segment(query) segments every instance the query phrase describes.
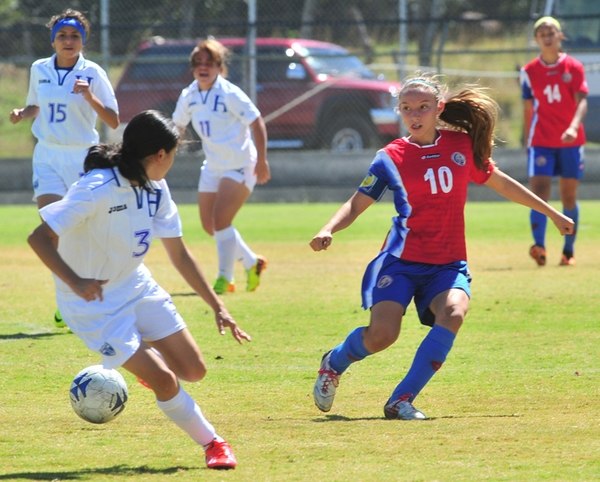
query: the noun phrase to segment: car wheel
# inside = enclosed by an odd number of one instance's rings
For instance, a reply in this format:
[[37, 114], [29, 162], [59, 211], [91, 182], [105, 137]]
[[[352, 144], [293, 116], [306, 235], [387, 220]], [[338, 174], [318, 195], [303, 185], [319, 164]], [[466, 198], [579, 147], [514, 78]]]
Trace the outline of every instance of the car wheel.
[[325, 138], [324, 146], [332, 151], [343, 152], [358, 150], [373, 147], [378, 141], [378, 136], [369, 122], [358, 115], [351, 115], [333, 122], [328, 129]]

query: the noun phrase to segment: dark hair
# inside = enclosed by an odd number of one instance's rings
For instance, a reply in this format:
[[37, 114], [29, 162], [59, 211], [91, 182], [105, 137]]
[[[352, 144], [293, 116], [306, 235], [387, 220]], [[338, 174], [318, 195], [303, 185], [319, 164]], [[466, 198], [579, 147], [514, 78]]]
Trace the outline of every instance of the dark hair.
[[163, 114], [154, 110], [146, 110], [134, 116], [128, 124], [123, 134], [123, 140], [121, 144], [99, 144], [90, 148], [84, 162], [84, 171], [88, 173], [91, 169], [117, 167], [123, 176], [138, 185], [148, 189], [149, 180], [147, 176], [144, 162], [147, 157], [156, 153], [163, 148], [168, 153], [177, 146], [179, 139], [179, 131], [173, 122]]
[[58, 14], [53, 16], [46, 25], [51, 30], [58, 21], [68, 18], [72, 18], [76, 20], [81, 23], [84, 28], [86, 34], [86, 38], [89, 38], [91, 29], [90, 23], [83, 13], [77, 10], [69, 8]]
[[487, 94], [486, 88], [470, 85], [455, 93], [449, 94], [447, 86], [439, 81], [439, 76], [426, 73], [406, 80], [399, 93], [399, 97], [407, 91], [413, 89], [429, 91], [434, 95], [437, 101], [445, 101], [445, 106], [439, 118], [442, 123], [453, 129], [467, 133], [471, 137], [475, 165], [478, 169], [486, 171], [491, 160], [492, 149], [494, 145], [494, 132], [499, 110], [498, 103]]
[[494, 144], [494, 132], [499, 110], [498, 104], [487, 94], [483, 88], [469, 87], [451, 96], [447, 101], [444, 109], [440, 116], [440, 120], [468, 134], [472, 138], [473, 154], [476, 167], [481, 170], [487, 170], [491, 157]]

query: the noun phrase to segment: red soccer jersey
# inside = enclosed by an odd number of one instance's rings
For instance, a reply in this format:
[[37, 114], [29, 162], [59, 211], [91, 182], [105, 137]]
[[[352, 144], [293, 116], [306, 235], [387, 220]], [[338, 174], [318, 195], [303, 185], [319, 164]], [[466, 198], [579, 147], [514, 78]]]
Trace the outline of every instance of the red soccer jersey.
[[[571, 56], [563, 53], [556, 64], [550, 65], [545, 64], [539, 57], [530, 62], [522, 68], [521, 75], [522, 99], [533, 100], [534, 111], [528, 138], [528, 146], [547, 147], [554, 148], [567, 147], [561, 140], [561, 136], [569, 126], [577, 107], [576, 93], [588, 94], [588, 87], [585, 77], [583, 65]], [[585, 141], [584, 125], [580, 125], [577, 140], [567, 146], [571, 147], [583, 145]]]
[[[467, 259], [465, 235], [464, 208], [466, 202], [468, 183], [472, 181], [481, 184], [488, 180], [494, 168], [491, 162], [485, 172], [474, 166], [471, 137], [465, 133], [446, 130], [442, 130], [434, 145], [422, 146], [412, 143], [406, 138], [397, 139], [382, 149], [387, 155], [377, 155], [370, 168], [373, 184], [384, 184], [393, 191], [395, 206], [398, 214], [382, 249], [404, 260], [432, 264], [444, 264]], [[361, 188], [362, 192], [368, 193], [368, 188]]]

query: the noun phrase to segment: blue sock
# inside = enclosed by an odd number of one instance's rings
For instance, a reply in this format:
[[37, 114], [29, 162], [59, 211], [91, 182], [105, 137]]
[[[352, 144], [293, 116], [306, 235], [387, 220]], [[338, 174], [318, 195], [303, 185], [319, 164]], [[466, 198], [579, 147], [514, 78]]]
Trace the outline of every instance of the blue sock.
[[405, 398], [412, 402], [444, 362], [448, 354], [452, 347], [455, 336], [451, 331], [438, 325], [434, 325], [422, 342], [416, 353], [411, 367], [403, 379], [394, 390], [389, 400], [395, 400], [399, 398]]
[[531, 229], [535, 244], [544, 247], [545, 245], [545, 237], [547, 221], [547, 217], [545, 215], [538, 212], [534, 210], [531, 210], [530, 215], [530, 221]]
[[579, 215], [579, 207], [577, 203], [573, 209], [563, 209], [563, 214], [564, 214], [574, 220], [575, 225], [573, 235], [566, 235], [564, 244], [563, 253], [569, 256], [573, 256], [574, 252], [574, 245], [577, 232], [578, 221]]
[[365, 327], [359, 327], [352, 331], [343, 342], [334, 348], [331, 352], [329, 361], [331, 368], [341, 375], [351, 364], [362, 359], [371, 354], [364, 346], [362, 335]]

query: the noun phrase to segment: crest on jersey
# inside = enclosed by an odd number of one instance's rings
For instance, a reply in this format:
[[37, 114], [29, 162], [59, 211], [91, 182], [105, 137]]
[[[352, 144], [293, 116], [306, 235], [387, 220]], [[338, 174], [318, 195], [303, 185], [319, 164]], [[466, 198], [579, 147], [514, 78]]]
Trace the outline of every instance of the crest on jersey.
[[451, 156], [452, 161], [456, 164], [461, 167], [466, 165], [466, 156], [460, 152], [454, 152]]
[[562, 76], [562, 80], [566, 83], [567, 83], [571, 82], [572, 78], [572, 74], [569, 72], [564, 72]]
[[373, 174], [368, 174], [363, 180], [360, 185], [359, 187], [363, 188], [367, 188], [372, 186], [376, 183], [377, 179], [377, 177]]

